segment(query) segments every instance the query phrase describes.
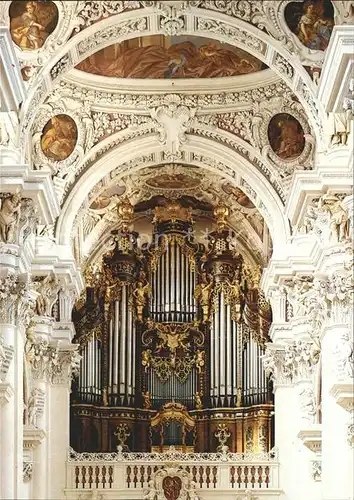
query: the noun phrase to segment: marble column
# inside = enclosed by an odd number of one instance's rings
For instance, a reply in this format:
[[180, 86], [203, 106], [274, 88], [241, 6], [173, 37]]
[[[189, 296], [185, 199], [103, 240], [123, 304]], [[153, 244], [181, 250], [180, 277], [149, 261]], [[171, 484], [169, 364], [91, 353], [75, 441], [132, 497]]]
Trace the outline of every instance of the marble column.
[[[12, 499], [17, 498], [17, 492], [19, 491], [17, 454], [18, 446], [16, 435], [17, 425], [17, 414], [16, 407], [18, 387], [18, 376], [16, 368], [16, 362], [19, 356], [15, 355], [11, 361], [7, 373], [5, 381], [9, 391], [12, 393], [5, 404], [1, 407], [1, 425], [0, 432], [1, 440], [0, 444], [1, 450], [1, 498], [6, 499]], [[11, 346], [14, 350], [15, 346], [14, 343], [16, 329], [15, 325], [7, 324], [0, 324], [0, 334], [4, 340], [4, 344]], [[22, 458], [22, 449], [20, 455]]]
[[322, 491], [324, 500], [348, 500], [353, 493], [353, 484], [352, 480], [353, 468], [353, 449], [348, 441], [348, 428], [353, 415], [350, 410], [353, 409], [353, 379], [345, 380], [338, 371], [337, 360], [338, 345], [344, 333], [349, 333], [349, 339], [351, 334], [347, 323], [340, 324], [325, 327], [322, 340], [322, 361], [323, 365], [322, 388], [322, 424], [323, 428], [322, 435]]

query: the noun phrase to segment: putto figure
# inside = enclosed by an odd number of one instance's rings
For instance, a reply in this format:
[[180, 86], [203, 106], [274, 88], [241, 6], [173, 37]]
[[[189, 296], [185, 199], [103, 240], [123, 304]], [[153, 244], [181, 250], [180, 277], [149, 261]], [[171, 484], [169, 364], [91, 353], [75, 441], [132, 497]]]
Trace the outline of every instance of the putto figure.
[[3, 199], [2, 202], [0, 212], [0, 240], [6, 243], [14, 243], [16, 238], [16, 232], [20, 216], [21, 197], [16, 193], [12, 195]]

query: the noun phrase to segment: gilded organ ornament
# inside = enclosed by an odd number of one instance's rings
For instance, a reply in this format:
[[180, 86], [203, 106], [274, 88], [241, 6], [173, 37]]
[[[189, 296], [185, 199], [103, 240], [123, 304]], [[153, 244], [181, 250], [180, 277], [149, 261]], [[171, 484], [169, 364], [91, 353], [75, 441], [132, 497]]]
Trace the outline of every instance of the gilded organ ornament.
[[[193, 210], [186, 200], [160, 200], [154, 211], [149, 207], [149, 219], [152, 223], [151, 244], [143, 249], [138, 245], [138, 233], [133, 231], [134, 209], [127, 198], [119, 204], [117, 221], [121, 228], [112, 232], [113, 245], [102, 258], [102, 265], [93, 267], [86, 272], [87, 287], [85, 304], [76, 311], [74, 319], [83, 360], [75, 400], [99, 409], [99, 413], [109, 412], [109, 419], [115, 419], [117, 440], [123, 436], [122, 417], [134, 420], [139, 427], [139, 444], [133, 434], [128, 438], [133, 449], [162, 451], [172, 443], [183, 448], [216, 451], [215, 436], [215, 417], [221, 425], [224, 413], [242, 421], [245, 412], [254, 405], [268, 405], [262, 416], [268, 426], [270, 411], [267, 376], [262, 371], [260, 358], [270, 325], [270, 308], [259, 288], [260, 270], [248, 266], [238, 251], [234, 233], [228, 227], [229, 208], [222, 204], [209, 208], [210, 216], [214, 216], [215, 228], [208, 236], [207, 245], [197, 242], [195, 236]], [[220, 446], [225, 450], [227, 430], [221, 427], [217, 431]], [[189, 413], [196, 409], [196, 419], [205, 420], [202, 433]], [[258, 429], [257, 414], [251, 411], [252, 428]], [[232, 451], [238, 451], [234, 437], [226, 442]], [[86, 409], [80, 415], [79, 404], [75, 408], [77, 419], [84, 418]], [[88, 377], [90, 367], [95, 367], [95, 378]], [[210, 444], [200, 444], [208, 438]]]
[[144, 273], [141, 274], [137, 282], [135, 290], [134, 288], [133, 294], [135, 301], [137, 320], [142, 323], [143, 320], [143, 311], [148, 298], [151, 294], [151, 287], [147, 281]]
[[202, 309], [203, 317], [203, 322], [208, 322], [210, 318], [211, 310], [211, 298], [213, 287], [213, 282], [212, 280], [208, 282], [208, 279], [206, 273], [202, 273], [201, 282], [196, 286], [194, 294], [195, 299], [199, 302]]

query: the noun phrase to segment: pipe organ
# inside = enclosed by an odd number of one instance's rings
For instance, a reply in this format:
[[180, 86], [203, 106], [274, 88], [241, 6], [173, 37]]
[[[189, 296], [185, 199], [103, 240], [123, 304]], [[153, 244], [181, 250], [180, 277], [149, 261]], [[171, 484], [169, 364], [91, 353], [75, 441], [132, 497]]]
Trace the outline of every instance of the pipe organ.
[[207, 235], [207, 244], [198, 243], [193, 230], [194, 224], [192, 211], [186, 203], [165, 200], [164, 205], [155, 207], [152, 222], [152, 243], [145, 249], [138, 246], [138, 234], [131, 229], [135, 210], [126, 199], [118, 208], [121, 229], [113, 233], [114, 247], [103, 256], [101, 264], [89, 270], [86, 276], [86, 293], [76, 305], [73, 318], [82, 356], [80, 374], [73, 386], [71, 410], [71, 445], [79, 451], [113, 451], [117, 446], [136, 451], [162, 450], [171, 444], [185, 451], [215, 451], [225, 445], [220, 429], [227, 429], [228, 441], [226, 445], [232, 451], [267, 451], [272, 445], [272, 393], [269, 380], [262, 367], [261, 360], [271, 321], [271, 310], [259, 287], [260, 272], [249, 265], [238, 251], [235, 235], [227, 226], [228, 208], [221, 204], [214, 208], [215, 229]]

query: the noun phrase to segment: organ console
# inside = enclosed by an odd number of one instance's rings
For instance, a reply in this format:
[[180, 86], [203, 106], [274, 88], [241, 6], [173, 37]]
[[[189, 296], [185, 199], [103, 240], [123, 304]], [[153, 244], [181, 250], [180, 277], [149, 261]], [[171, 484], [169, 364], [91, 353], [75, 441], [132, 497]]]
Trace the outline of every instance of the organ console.
[[98, 268], [87, 272], [85, 297], [76, 306], [73, 317], [76, 328], [75, 342], [79, 343], [82, 358], [79, 376], [73, 385], [71, 407], [71, 445], [78, 451], [114, 451], [117, 445], [117, 429], [126, 429], [125, 446], [132, 451], [162, 450], [171, 445], [185, 451], [213, 452], [226, 443], [231, 451], [268, 451], [272, 445], [272, 423], [273, 405], [270, 381], [262, 367], [261, 360], [271, 321], [271, 310], [259, 287], [260, 271], [250, 266], [238, 251], [235, 233], [227, 225], [229, 209], [221, 203], [214, 210], [215, 229], [209, 233], [206, 245], [195, 240], [193, 211], [181, 201], [169, 200], [155, 207], [151, 227], [151, 244], [141, 248], [138, 243], [139, 235], [131, 229], [135, 211], [126, 199], [118, 208], [122, 228], [113, 234], [115, 247], [104, 255]]

